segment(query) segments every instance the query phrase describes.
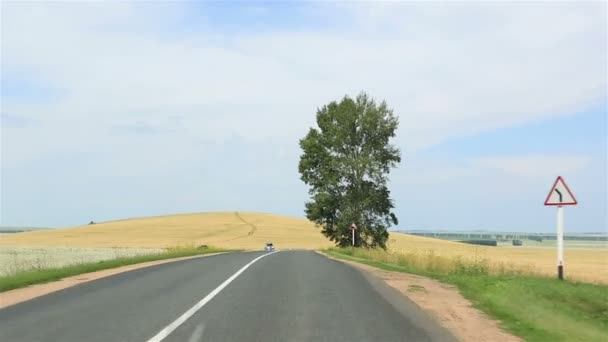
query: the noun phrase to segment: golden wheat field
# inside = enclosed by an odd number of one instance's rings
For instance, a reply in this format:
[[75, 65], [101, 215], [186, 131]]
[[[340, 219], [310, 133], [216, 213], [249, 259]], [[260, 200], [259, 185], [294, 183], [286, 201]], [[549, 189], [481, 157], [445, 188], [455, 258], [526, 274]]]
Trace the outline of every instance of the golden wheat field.
[[[551, 248], [533, 247], [494, 247], [470, 245], [451, 241], [420, 237], [405, 234], [393, 233], [389, 239], [389, 249], [393, 252], [405, 254], [413, 253], [419, 255], [432, 254], [449, 258], [462, 257], [469, 259], [487, 259], [492, 267], [504, 267], [520, 269], [525, 273], [536, 273], [550, 275], [556, 274], [556, 250]], [[608, 283], [608, 249], [603, 248], [591, 249], [570, 249], [566, 248], [564, 253], [566, 274], [568, 278], [586, 282], [601, 283]]]
[[[304, 219], [262, 213], [225, 212], [221, 213], [201, 213], [129, 219], [76, 227], [0, 235], [0, 246], [25, 246], [30, 247], [47, 246], [103, 248], [109, 247], [161, 248], [182, 245], [208, 245], [225, 248], [250, 249], [261, 249], [265, 242], [272, 242], [280, 249], [298, 248], [317, 249], [329, 247], [334, 245], [321, 235], [319, 229]], [[396, 233], [391, 233], [388, 245], [390, 250], [397, 253], [422, 255], [429, 254], [448, 257], [458, 257], [486, 259], [491, 263], [515, 267], [532, 273], [555, 274], [556, 257], [554, 249], [528, 247], [524, 248], [492, 247], [469, 245], [455, 242]], [[569, 278], [583, 281], [608, 283], [608, 249], [565, 249], [566, 274]]]
[[297, 218], [260, 213], [228, 212], [224, 213], [206, 213], [151, 217], [122, 220], [70, 228], [55, 229], [46, 231], [36, 231], [0, 236], [0, 245], [54, 246], [101, 247], [122, 247], [155, 248], [170, 247], [180, 245], [209, 245], [226, 248], [251, 249], [261, 249], [268, 240], [281, 248], [303, 248], [314, 249], [332, 246], [309, 221]]

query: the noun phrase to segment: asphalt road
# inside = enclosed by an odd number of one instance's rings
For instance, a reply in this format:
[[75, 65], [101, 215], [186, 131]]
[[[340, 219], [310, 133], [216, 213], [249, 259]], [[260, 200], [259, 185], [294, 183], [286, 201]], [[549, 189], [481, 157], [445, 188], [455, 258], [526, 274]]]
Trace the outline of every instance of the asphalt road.
[[[148, 341], [169, 326], [175, 327], [160, 340], [169, 342], [220, 341], [449, 341], [454, 339], [407, 299], [378, 280], [350, 266], [309, 251], [280, 251], [259, 259], [235, 277], [232, 276], [263, 253], [259, 252], [225, 254], [164, 264], [124, 273], [79, 285], [0, 310], [0, 341], [56, 341], [69, 342], [104, 341]], [[188, 311], [187, 318], [180, 322], [174, 322]]]

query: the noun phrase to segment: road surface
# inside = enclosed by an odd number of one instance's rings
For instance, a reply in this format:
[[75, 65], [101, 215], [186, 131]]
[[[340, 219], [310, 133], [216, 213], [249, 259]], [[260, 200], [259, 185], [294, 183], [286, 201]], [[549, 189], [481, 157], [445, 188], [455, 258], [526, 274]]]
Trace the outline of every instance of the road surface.
[[112, 276], [79, 285], [0, 310], [0, 341], [58, 341], [67, 342], [104, 341], [164, 341], [168, 342], [221, 341], [446, 341], [454, 339], [408, 300], [379, 281], [348, 265], [309, 251], [282, 251], [274, 253], [253, 252], [224, 254], [158, 265]]

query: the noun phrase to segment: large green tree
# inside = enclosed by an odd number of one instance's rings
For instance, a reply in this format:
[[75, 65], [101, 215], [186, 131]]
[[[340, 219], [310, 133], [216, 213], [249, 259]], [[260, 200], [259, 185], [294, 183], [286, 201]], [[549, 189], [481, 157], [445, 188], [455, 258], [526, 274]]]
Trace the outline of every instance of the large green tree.
[[310, 188], [311, 201], [307, 202], [305, 211], [308, 219], [322, 227], [322, 233], [339, 246], [347, 246], [351, 244], [351, 224], [355, 223], [358, 228], [356, 232], [356, 246], [385, 248], [388, 235], [387, 229], [393, 224], [397, 224], [397, 218], [392, 211], [394, 205], [387, 187], [388, 174], [401, 160], [399, 149], [389, 142], [395, 135], [398, 124], [398, 119], [384, 101], [377, 103], [365, 93], [361, 93], [355, 99], [345, 96], [339, 103], [334, 101], [317, 110], [316, 119], [318, 128], [311, 128], [306, 136], [300, 140], [300, 146], [303, 151], [299, 164], [300, 177]]

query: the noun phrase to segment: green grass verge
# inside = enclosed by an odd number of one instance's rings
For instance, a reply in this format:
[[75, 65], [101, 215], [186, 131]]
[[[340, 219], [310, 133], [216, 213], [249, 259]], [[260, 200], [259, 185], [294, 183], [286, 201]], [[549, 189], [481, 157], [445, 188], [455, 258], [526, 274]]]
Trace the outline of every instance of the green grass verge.
[[410, 273], [426, 276], [457, 286], [465, 298], [469, 299], [476, 307], [492, 317], [502, 322], [502, 326], [508, 331], [528, 341], [608, 341], [608, 286], [557, 280], [549, 278], [517, 275], [493, 275], [478, 273], [451, 271], [452, 272], [431, 271], [414, 267], [410, 265], [382, 262], [371, 259], [374, 254], [358, 253], [357, 250], [333, 248], [325, 251], [329, 255], [339, 258], [358, 262], [386, 270]]
[[199, 249], [192, 247], [177, 247], [170, 248], [165, 252], [157, 254], [144, 255], [132, 257], [119, 258], [91, 263], [85, 263], [72, 265], [56, 268], [52, 268], [19, 272], [13, 275], [5, 276], [0, 277], [0, 292], [25, 287], [31, 285], [59, 280], [71, 276], [129, 265], [152, 261], [213, 253], [231, 251], [211, 247]]

